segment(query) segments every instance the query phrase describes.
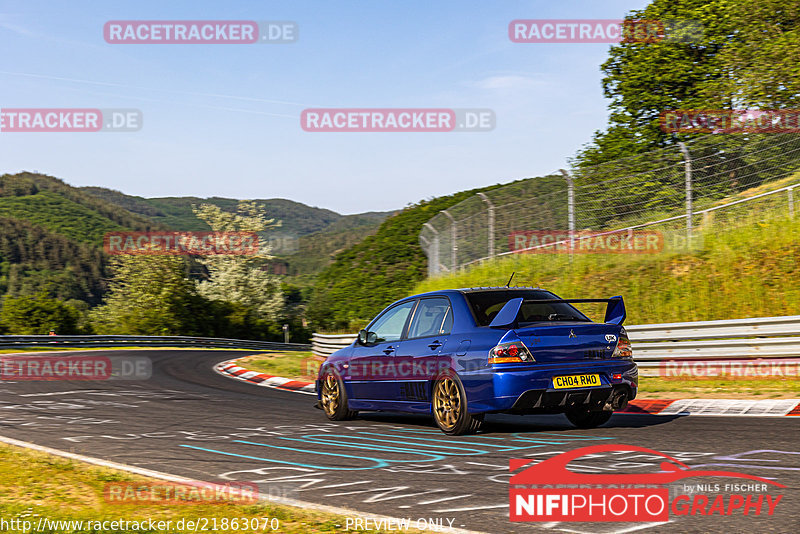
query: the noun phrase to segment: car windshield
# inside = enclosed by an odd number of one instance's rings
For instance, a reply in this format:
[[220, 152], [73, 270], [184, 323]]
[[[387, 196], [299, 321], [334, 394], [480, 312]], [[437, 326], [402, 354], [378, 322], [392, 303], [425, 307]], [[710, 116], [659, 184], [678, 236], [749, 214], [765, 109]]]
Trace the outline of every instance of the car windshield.
[[[520, 297], [527, 300], [554, 300], [559, 298], [547, 291], [537, 290], [518, 290], [510, 289], [506, 290], [478, 291], [465, 293], [466, 298], [473, 312], [478, 326], [488, 326], [497, 314], [509, 300]], [[519, 311], [518, 319], [521, 324], [534, 322], [555, 321], [591, 321], [586, 316], [568, 303], [554, 302], [556, 303], [523, 303]]]

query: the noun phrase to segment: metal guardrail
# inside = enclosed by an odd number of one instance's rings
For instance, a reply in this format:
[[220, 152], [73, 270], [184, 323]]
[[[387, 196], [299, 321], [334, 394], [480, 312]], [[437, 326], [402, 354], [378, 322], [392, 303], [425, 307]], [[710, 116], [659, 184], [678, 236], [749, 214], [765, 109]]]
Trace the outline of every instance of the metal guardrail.
[[349, 346], [356, 338], [357, 334], [340, 334], [336, 335], [312, 333], [312, 351], [315, 356], [324, 357], [328, 356], [337, 350]]
[[238, 349], [308, 351], [312, 346], [308, 344], [286, 343], [264, 341], [178, 336], [136, 336], [114, 335], [92, 335], [88, 336], [74, 335], [35, 335], [31, 336], [17, 335], [5, 335], [0, 337], [0, 349], [6, 349], [40, 347], [52, 348], [56, 345], [64, 348], [79, 347], [89, 348], [94, 347], [136, 346], [165, 347], [229, 348]]
[[[800, 315], [792, 316], [693, 322], [634, 325], [625, 327], [631, 340], [635, 360], [646, 374], [660, 367], [662, 362], [677, 360], [701, 361], [712, 360], [739, 360], [800, 358]], [[315, 355], [326, 357], [335, 351], [352, 343], [356, 336], [352, 334], [334, 335], [324, 335], [315, 333], [312, 337], [312, 349]]]

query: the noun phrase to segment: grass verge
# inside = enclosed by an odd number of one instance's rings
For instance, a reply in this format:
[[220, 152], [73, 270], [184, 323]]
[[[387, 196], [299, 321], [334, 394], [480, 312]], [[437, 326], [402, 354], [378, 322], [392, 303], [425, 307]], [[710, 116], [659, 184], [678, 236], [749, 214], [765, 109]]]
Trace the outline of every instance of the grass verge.
[[[95, 466], [0, 443], [0, 517], [7, 522], [12, 520], [29, 521], [35, 526], [45, 517], [50, 521], [82, 521], [83, 525], [51, 524], [38, 532], [99, 532], [94, 523], [98, 521], [172, 521], [172, 529], [127, 528], [123, 529], [102, 529], [102, 532], [193, 532], [195, 530], [175, 528], [181, 518], [185, 522], [205, 519], [210, 527], [215, 519], [217, 527], [213, 532], [253, 532], [249, 529], [220, 528], [224, 519], [240, 518], [238, 524], [258, 518], [276, 518], [279, 529], [257, 528], [259, 532], [305, 533], [356, 532], [345, 528], [345, 518], [304, 509], [267, 504], [249, 505], [218, 504], [142, 505], [109, 503], [104, 500], [104, 488], [108, 483], [121, 482], [143, 483], [154, 480], [124, 472]], [[3, 528], [4, 532], [21, 532], [21, 529]]]
[[565, 253], [518, 254], [477, 265], [451, 274], [428, 279], [418, 284], [412, 293], [450, 288], [504, 285], [512, 272], [516, 272], [514, 282], [520, 285], [540, 286], [565, 298], [607, 297], [617, 295], [625, 296], [629, 324], [640, 324], [790, 315], [800, 314], [800, 224], [800, 214], [791, 218], [785, 215], [785, 207], [780, 210], [749, 206], [738, 214], [734, 208], [707, 218], [697, 229], [695, 247], [690, 251], [667, 251], [649, 254], [576, 254], [571, 258]]
[[312, 382], [316, 377], [317, 369], [322, 360], [314, 357], [311, 351], [285, 352], [266, 352], [237, 359], [238, 364], [247, 369], [267, 374], [291, 379]]
[[700, 378], [698, 379], [651, 377], [640, 376], [640, 387], [637, 399], [704, 398], [747, 399], [752, 400], [800, 398], [800, 381], [797, 377], [781, 378], [751, 378], [721, 379]]

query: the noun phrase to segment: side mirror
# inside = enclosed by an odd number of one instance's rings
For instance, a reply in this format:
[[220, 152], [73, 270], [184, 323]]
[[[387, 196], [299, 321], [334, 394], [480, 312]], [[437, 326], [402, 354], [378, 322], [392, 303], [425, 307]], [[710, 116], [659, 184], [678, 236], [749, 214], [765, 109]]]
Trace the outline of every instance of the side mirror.
[[361, 345], [367, 346], [376, 344], [377, 340], [377, 335], [375, 332], [371, 332], [364, 329], [359, 331], [358, 336], [357, 343]]
[[366, 345], [367, 343], [367, 339], [368, 331], [364, 329], [363, 329], [358, 332], [357, 343], [357, 344], [362, 345]]

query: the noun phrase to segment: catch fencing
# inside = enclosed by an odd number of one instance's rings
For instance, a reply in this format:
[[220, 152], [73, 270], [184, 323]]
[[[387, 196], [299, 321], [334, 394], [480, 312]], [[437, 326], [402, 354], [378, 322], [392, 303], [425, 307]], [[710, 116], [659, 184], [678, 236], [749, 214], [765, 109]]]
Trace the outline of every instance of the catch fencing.
[[[632, 325], [626, 327], [631, 342], [635, 360], [644, 376], [669, 375], [669, 369], [675, 369], [675, 376], [681, 376], [682, 365], [692, 366], [717, 362], [749, 362], [769, 366], [786, 363], [800, 358], [800, 316], [774, 317], [658, 324]], [[328, 335], [314, 333], [312, 337], [312, 350], [315, 356], [326, 357], [335, 351], [351, 344], [356, 338], [356, 334]], [[798, 379], [797, 374], [789, 374], [789, 378]], [[759, 368], [757, 364], [754, 377], [758, 377]], [[669, 367], [673, 362], [681, 365]], [[795, 370], [800, 366], [794, 365]]]
[[760, 219], [773, 216], [793, 217], [795, 213], [794, 190], [800, 183], [800, 136], [796, 134], [708, 135], [688, 142], [591, 167], [558, 171], [546, 176], [521, 180], [479, 193], [437, 214], [424, 224], [418, 240], [428, 258], [428, 276], [456, 271], [460, 268], [494, 258], [542, 249], [553, 250], [556, 243], [571, 254], [591, 249], [594, 237], [612, 235], [615, 243], [642, 236], [643, 244], [651, 236], [659, 251], [685, 250], [701, 242], [703, 234], [734, 224], [742, 224], [745, 216]]

